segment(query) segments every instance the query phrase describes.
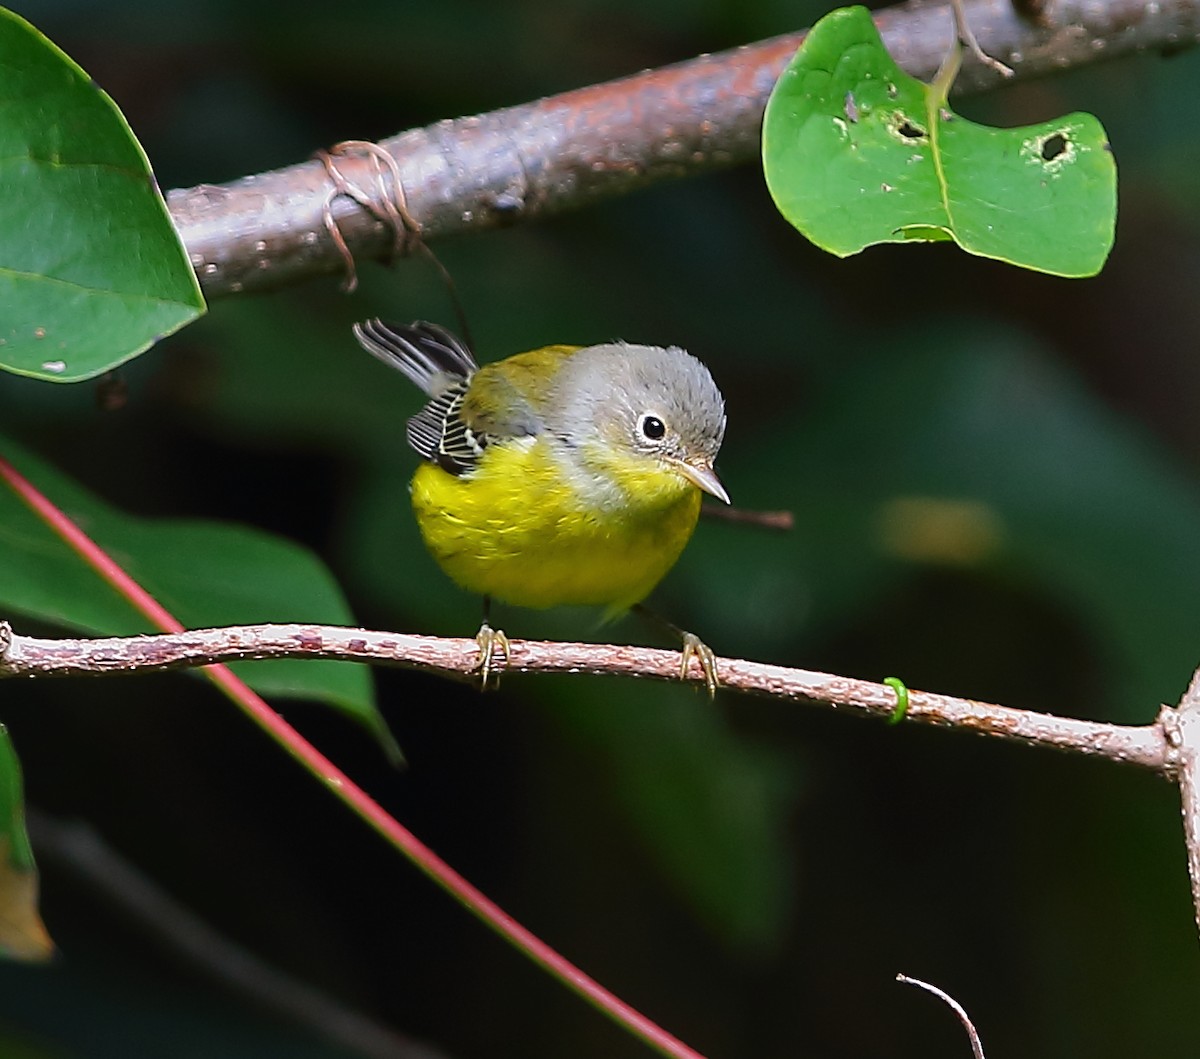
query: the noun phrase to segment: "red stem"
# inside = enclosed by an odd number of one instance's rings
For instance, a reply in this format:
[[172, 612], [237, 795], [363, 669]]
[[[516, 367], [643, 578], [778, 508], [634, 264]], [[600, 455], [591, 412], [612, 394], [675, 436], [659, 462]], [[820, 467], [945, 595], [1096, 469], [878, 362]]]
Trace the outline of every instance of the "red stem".
[[[304, 738], [223, 663], [203, 667], [203, 672], [245, 713], [350, 808], [432, 880], [491, 929], [603, 1013], [662, 1054], [683, 1059], [704, 1059], [701, 1055], [642, 1015], [548, 946], [465, 879], [391, 816], [329, 759]], [[183, 632], [182, 625], [6, 459], [0, 455], [0, 478], [111, 586], [138, 609], [152, 625], [164, 632]]]

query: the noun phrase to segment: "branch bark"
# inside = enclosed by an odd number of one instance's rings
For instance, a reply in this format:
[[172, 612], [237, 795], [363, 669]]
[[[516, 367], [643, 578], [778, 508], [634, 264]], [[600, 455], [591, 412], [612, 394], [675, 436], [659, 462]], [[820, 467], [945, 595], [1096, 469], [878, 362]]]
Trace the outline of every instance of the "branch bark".
[[[427, 241], [464, 231], [489, 228], [581, 206], [655, 183], [749, 160], [757, 154], [762, 113], [773, 84], [805, 35], [799, 32], [474, 117], [442, 121], [380, 142], [396, 163], [401, 189], [392, 186], [386, 168], [366, 152], [338, 160], [339, 171], [357, 188], [401, 201]], [[327, 204], [350, 251], [359, 258], [386, 259], [395, 245], [390, 228], [347, 196], [330, 197], [334, 187], [322, 162], [312, 161], [222, 184], [170, 191], [168, 205], [208, 298], [284, 285], [345, 268], [344, 260], [323, 221]], [[1024, 0], [1035, 16], [1022, 15], [1009, 0], [967, 0], [966, 14], [983, 50], [1009, 65], [1019, 81], [1145, 50], [1175, 51], [1200, 41], [1200, 8], [1191, 0], [1059, 0], [1045, 5]], [[907, 72], [927, 80], [934, 73], [954, 34], [950, 8], [913, 0], [874, 15], [890, 52]], [[963, 93], [987, 90], [1001, 81], [997, 72], [968, 59], [956, 85]]]
[[1200, 670], [1197, 670], [1176, 709], [1164, 708], [1160, 716], [1160, 723], [1168, 742], [1170, 753], [1167, 764], [1179, 785], [1189, 873], [1196, 923], [1200, 931]]
[[[42, 639], [17, 635], [0, 622], [0, 677], [100, 676], [182, 668], [253, 659], [306, 657], [364, 662], [422, 670], [464, 680], [474, 678], [479, 648], [475, 640], [296, 624], [254, 625], [130, 637], [91, 639]], [[1028, 745], [1046, 747], [1143, 767], [1172, 776], [1179, 758], [1160, 725], [1128, 726], [1071, 719], [933, 693], [910, 691], [907, 720], [962, 729]], [[888, 718], [897, 704], [893, 688], [863, 680], [738, 659], [716, 659], [722, 689]], [[630, 646], [512, 640], [506, 673], [585, 673], [676, 680], [679, 673], [679, 652]], [[703, 685], [704, 676], [697, 661], [688, 675], [689, 682]]]

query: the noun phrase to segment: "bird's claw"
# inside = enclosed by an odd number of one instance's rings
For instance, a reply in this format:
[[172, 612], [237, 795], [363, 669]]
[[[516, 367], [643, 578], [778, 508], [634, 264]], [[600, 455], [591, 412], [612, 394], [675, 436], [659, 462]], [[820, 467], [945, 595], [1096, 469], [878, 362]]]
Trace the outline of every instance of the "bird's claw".
[[[494, 629], [485, 621], [481, 626], [476, 636], [479, 652], [475, 669], [480, 673], [480, 691], [488, 691], [490, 682], [493, 689], [498, 688], [501, 672], [508, 667], [510, 652], [509, 639], [503, 631]], [[497, 657], [498, 653], [503, 653], [503, 662], [498, 662]]]
[[689, 632], [681, 632], [683, 644], [681, 654], [680, 680], [687, 680], [688, 670], [693, 657], [700, 663], [710, 698], [714, 698], [719, 684], [715, 653], [697, 636]]

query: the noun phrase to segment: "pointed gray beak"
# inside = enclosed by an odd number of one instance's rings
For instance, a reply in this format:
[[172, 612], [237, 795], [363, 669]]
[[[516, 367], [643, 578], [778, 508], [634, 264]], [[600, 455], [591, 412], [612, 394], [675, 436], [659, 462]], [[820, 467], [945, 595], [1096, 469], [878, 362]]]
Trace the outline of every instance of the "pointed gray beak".
[[681, 461], [677, 466], [682, 474], [699, 488], [727, 504], [731, 502], [725, 489], [711, 466], [699, 466]]

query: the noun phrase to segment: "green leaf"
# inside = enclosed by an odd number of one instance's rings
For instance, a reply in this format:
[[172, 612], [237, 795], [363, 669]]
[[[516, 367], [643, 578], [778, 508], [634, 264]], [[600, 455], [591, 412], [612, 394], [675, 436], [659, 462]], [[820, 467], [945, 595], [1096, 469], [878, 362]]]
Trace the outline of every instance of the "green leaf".
[[1091, 114], [1077, 114], [1021, 129], [997, 129], [976, 124], [951, 113], [938, 89], [907, 76], [891, 59], [866, 8], [854, 7], [835, 10], [816, 24], [776, 85], [766, 108], [763, 131], [763, 164], [768, 187], [781, 213], [813, 243], [843, 257], [880, 242], [953, 240], [970, 253], [1061, 276], [1088, 276], [1098, 273], [1113, 245], [1116, 209], [1116, 168], [1103, 128]]
[[0, 187], [0, 307], [0, 368], [43, 379], [64, 382], [91, 378], [131, 358], [205, 311], [200, 290], [142, 150], [115, 104], [75, 63], [19, 16], [0, 8]]
[[7, 729], [0, 724], [0, 956], [30, 962], [43, 962], [51, 957], [55, 948], [38, 913], [38, 875], [26, 829], [21, 768]]
[[[282, 538], [238, 525], [196, 521], [142, 520], [112, 508], [42, 462], [0, 437], [0, 453], [7, 458], [130, 574], [188, 628], [266, 622], [306, 622], [349, 625], [354, 621], [339, 587], [323, 564], [307, 550]], [[0, 554], [5, 555], [5, 572], [0, 581], [0, 607], [91, 634], [128, 635], [149, 630], [145, 619], [99, 577], [9, 490], [0, 485]], [[364, 665], [320, 660], [293, 659], [237, 663], [233, 667], [252, 687], [263, 693], [315, 699], [336, 706], [362, 723], [391, 751], [391, 738], [375, 706], [369, 671]]]

